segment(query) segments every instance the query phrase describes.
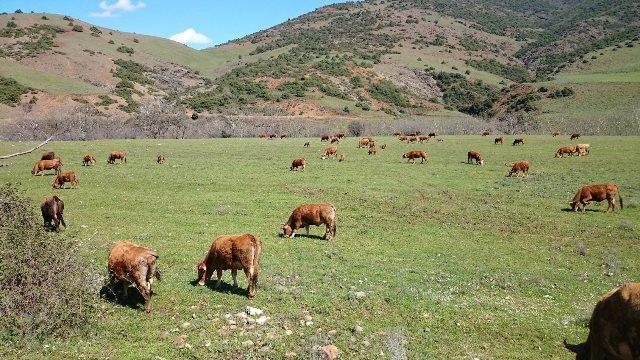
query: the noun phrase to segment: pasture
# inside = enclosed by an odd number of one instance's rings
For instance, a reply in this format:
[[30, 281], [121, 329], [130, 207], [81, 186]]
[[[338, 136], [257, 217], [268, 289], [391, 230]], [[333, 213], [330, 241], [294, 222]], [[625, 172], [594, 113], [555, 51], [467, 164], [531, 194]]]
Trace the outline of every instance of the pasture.
[[[572, 358], [562, 346], [563, 337], [576, 344], [587, 338], [586, 323], [598, 298], [622, 282], [639, 280], [640, 234], [640, 137], [583, 137], [576, 142], [592, 144], [590, 156], [554, 159], [558, 147], [577, 143], [567, 137], [527, 136], [525, 146], [511, 146], [514, 136], [505, 136], [505, 145], [493, 145], [493, 136], [445, 136], [443, 143], [405, 144], [392, 137], [377, 137], [378, 155], [369, 157], [352, 136], [338, 144], [338, 154], [346, 154], [346, 162], [319, 159], [327, 144], [314, 139], [117, 140], [84, 142], [53, 142], [44, 147], [61, 155], [65, 171], [75, 170], [81, 183], [74, 189], [52, 190], [53, 176], [31, 177], [30, 170], [42, 151], [8, 160], [0, 170], [0, 183], [13, 183], [33, 200], [34, 213], [44, 195], [55, 194], [64, 199], [67, 229], [51, 237], [70, 236], [79, 240], [82, 255], [92, 261], [98, 274], [105, 276], [109, 248], [115, 241], [126, 239], [158, 251], [163, 280], [154, 284], [151, 315], [145, 314], [141, 303], [116, 304], [102, 299], [99, 317], [88, 336], [46, 343], [43, 347], [18, 351], [0, 350], [6, 358], [190, 358], [194, 359], [313, 358], [315, 345], [335, 344], [347, 359], [392, 358], [406, 352], [409, 359], [515, 359]], [[230, 272], [224, 272], [222, 291], [195, 286], [196, 266], [216, 235], [251, 232], [263, 241], [260, 278], [256, 299], [245, 298], [246, 278], [239, 274], [239, 290], [232, 289]], [[321, 239], [325, 228], [311, 228], [311, 237], [279, 238], [280, 226], [298, 204], [329, 201], [337, 207], [337, 235], [331, 243]], [[588, 205], [586, 213], [570, 213], [568, 204], [581, 184], [617, 182], [626, 205], [624, 210], [605, 215], [606, 203]], [[236, 315], [250, 305], [264, 310], [269, 318], [265, 325], [245, 324]], [[507, 178], [506, 162], [529, 160], [532, 168], [528, 177]], [[429, 154], [428, 164], [407, 164], [401, 153], [413, 149], [425, 149]], [[119, 149], [129, 152], [127, 164], [106, 165], [108, 152]], [[466, 165], [466, 154], [471, 148], [479, 151], [485, 159], [485, 166]], [[31, 144], [1, 142], [0, 155], [28, 148]], [[306, 157], [306, 171], [288, 171], [292, 159]], [[81, 167], [83, 153], [92, 151], [98, 161], [94, 167]], [[154, 160], [162, 152], [168, 162], [159, 166]], [[176, 344], [176, 339], [184, 335], [185, 344]], [[305, 141], [312, 141], [309, 149], [302, 148]]]

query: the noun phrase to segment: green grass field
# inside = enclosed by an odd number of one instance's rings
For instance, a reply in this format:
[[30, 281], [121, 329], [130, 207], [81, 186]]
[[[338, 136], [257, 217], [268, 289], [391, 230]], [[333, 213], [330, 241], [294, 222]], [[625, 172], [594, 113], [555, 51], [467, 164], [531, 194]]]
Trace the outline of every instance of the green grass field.
[[[493, 145], [493, 137], [446, 137], [443, 143], [407, 145], [392, 138], [378, 138], [389, 147], [370, 157], [350, 137], [338, 146], [348, 161], [320, 160], [321, 151], [327, 145], [314, 138], [310, 149], [303, 149], [304, 139], [269, 140], [249, 139], [189, 140], [124, 140], [49, 143], [46, 148], [58, 152], [65, 163], [64, 170], [76, 170], [81, 184], [75, 189], [51, 190], [52, 176], [32, 177], [29, 170], [41, 152], [7, 160], [0, 170], [0, 183], [12, 182], [33, 200], [34, 213], [43, 195], [56, 194], [63, 198], [68, 229], [52, 237], [69, 236], [78, 239], [83, 255], [105, 276], [109, 247], [117, 240], [127, 239], [157, 249], [163, 281], [154, 284], [153, 311], [149, 316], [141, 308], [101, 301], [100, 317], [89, 336], [45, 343], [33, 349], [0, 351], [5, 358], [162, 358], [279, 359], [294, 351], [298, 358], [312, 358], [314, 345], [335, 344], [347, 359], [389, 358], [405, 349], [410, 359], [571, 359], [570, 353], [561, 346], [563, 337], [578, 343], [587, 338], [586, 322], [599, 296], [623, 282], [639, 280], [640, 232], [639, 137], [583, 137], [579, 142], [592, 144], [590, 156], [557, 159], [552, 156], [559, 146], [571, 144], [567, 137], [528, 136], [526, 146]], [[240, 291], [232, 291], [230, 274], [225, 272], [223, 292], [193, 285], [197, 263], [217, 235], [250, 232], [261, 238], [264, 246], [258, 292], [254, 301], [245, 298], [246, 278], [239, 274]], [[312, 228], [312, 237], [278, 238], [279, 228], [296, 205], [308, 202], [332, 202], [338, 210], [337, 238], [332, 242], [319, 239], [325, 228]], [[584, 214], [565, 211], [580, 184], [612, 182], [619, 184], [626, 208], [606, 215], [606, 204], [592, 204]], [[228, 325], [224, 315], [240, 313], [249, 305], [264, 309], [269, 319], [265, 325]], [[506, 162], [531, 160], [529, 177], [507, 178]], [[408, 164], [400, 158], [405, 150], [421, 148], [429, 151], [429, 164]], [[129, 152], [128, 164], [106, 165], [107, 153], [120, 148]], [[466, 151], [476, 148], [487, 158], [485, 166], [466, 165]], [[303, 155], [309, 161], [305, 172], [289, 172], [290, 160]], [[32, 144], [0, 142], [0, 155], [28, 147]], [[80, 165], [83, 153], [95, 152], [99, 164], [85, 168]], [[156, 153], [165, 153], [168, 163], [159, 166], [154, 161]], [[174, 345], [174, 339], [185, 334], [188, 347]], [[576, 253], [581, 243], [587, 248], [585, 257]], [[359, 291], [367, 293], [363, 299], [353, 297]], [[363, 332], [353, 332], [355, 325], [362, 326]], [[254, 347], [241, 344], [252, 339]]]

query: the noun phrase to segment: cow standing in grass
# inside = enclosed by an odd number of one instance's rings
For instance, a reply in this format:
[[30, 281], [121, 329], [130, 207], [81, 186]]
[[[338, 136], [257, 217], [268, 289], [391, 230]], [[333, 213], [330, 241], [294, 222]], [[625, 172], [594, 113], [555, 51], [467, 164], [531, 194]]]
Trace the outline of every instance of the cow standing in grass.
[[303, 146], [305, 148], [309, 148], [310, 146], [310, 142], [305, 142]]
[[89, 166], [96, 163], [95, 156], [94, 158], [93, 154], [88, 153], [84, 155], [83, 160], [83, 166]]
[[579, 156], [585, 156], [589, 154], [590, 149], [590, 145], [588, 144], [577, 144], [575, 148], [575, 154]]
[[326, 148], [322, 156], [321, 155], [321, 159], [326, 159], [330, 157], [331, 156], [337, 157], [337, 147], [333, 146], [334, 147], [330, 147]]
[[504, 138], [505, 137], [496, 137], [494, 140], [494, 144], [503, 144]]
[[303, 204], [294, 209], [287, 222], [282, 225], [283, 236], [294, 239], [296, 230], [305, 228], [308, 236], [309, 233], [309, 226], [312, 225], [319, 226], [323, 224], [326, 225], [325, 239], [330, 240], [334, 238], [336, 233], [336, 208], [331, 204]]
[[60, 174], [61, 172], [62, 163], [57, 159], [52, 160], [41, 160], [35, 163], [35, 164], [31, 172], [33, 176], [39, 175], [37, 174], [44, 175], [44, 170], [54, 170], [56, 175]]
[[565, 155], [569, 156], [573, 156], [573, 155], [575, 151], [575, 147], [571, 146], [566, 146], [559, 148], [556, 152], [555, 157], [557, 158], [564, 157]]
[[119, 159], [121, 163], [126, 163], [127, 161], [127, 153], [121, 150], [117, 150], [119, 151], [113, 151], [109, 156], [107, 160], [108, 165], [109, 164], [115, 164], [115, 160]]
[[556, 137], [561, 135], [560, 131], [555, 131], [552, 135], [552, 137]]
[[581, 209], [584, 213], [587, 204], [593, 201], [600, 202], [604, 200], [608, 200], [608, 207], [606, 211], [607, 213], [615, 211], [615, 197], [618, 196], [620, 203], [620, 208], [623, 209], [623, 200], [621, 196], [619, 196], [619, 189], [617, 185], [612, 183], [604, 184], [583, 185], [578, 191], [570, 204], [573, 211], [577, 211]]
[[477, 165], [484, 165], [484, 161], [481, 156], [479, 152], [472, 150], [471, 149], [468, 153], [468, 158], [467, 162], [470, 163], [474, 162], [474, 160]]
[[322, 135], [321, 138], [321, 142], [330, 141], [331, 137], [330, 135], [324, 134], [326, 135]]
[[43, 199], [40, 206], [42, 215], [44, 222], [44, 227], [52, 230], [59, 233], [60, 223], [66, 228], [66, 224], [63, 217], [64, 207], [64, 202], [57, 196], [48, 196]]
[[306, 162], [305, 158], [298, 158], [293, 160], [290, 169], [290, 171], [296, 170], [297, 171], [299, 167], [300, 168], [304, 171], [306, 166]]
[[63, 188], [64, 184], [68, 182], [69, 183], [73, 186], [77, 186], [79, 182], [74, 171], [67, 171], [69, 172], [62, 173], [57, 175], [52, 184], [53, 189], [58, 189]]
[[402, 156], [403, 159], [406, 158], [408, 163], [410, 161], [415, 164], [415, 159], [419, 158], [421, 159], [421, 163], [424, 163], [427, 158], [427, 154], [425, 151], [421, 150], [414, 150], [404, 153]]
[[520, 161], [522, 162], [513, 163], [509, 163], [505, 164], [506, 166], [511, 167], [511, 169], [508, 175], [506, 176], [511, 177], [517, 176], [519, 172], [522, 172], [524, 176], [528, 176], [528, 174], [530, 166], [530, 162], [528, 161]]
[[580, 138], [581, 135], [578, 133], [574, 133], [576, 134], [572, 134], [570, 137], [570, 140], [572, 140]]
[[157, 154], [157, 158], [156, 160], [158, 164], [163, 164], [166, 160], [165, 156], [163, 154], [159, 154], [158, 156]]
[[524, 138], [518, 138], [514, 139], [514, 140], [512, 144], [513, 146], [520, 145], [524, 145]]

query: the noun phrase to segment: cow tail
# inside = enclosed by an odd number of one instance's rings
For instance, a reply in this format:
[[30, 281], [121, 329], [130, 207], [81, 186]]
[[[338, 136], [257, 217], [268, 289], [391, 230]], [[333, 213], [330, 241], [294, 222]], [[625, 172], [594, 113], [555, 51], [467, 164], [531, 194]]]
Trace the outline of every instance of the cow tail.
[[621, 211], [622, 210], [624, 209], [623, 199], [621, 195], [619, 195], [619, 199]]
[[254, 237], [253, 242], [254, 248], [254, 252], [252, 261], [252, 265], [254, 270], [253, 272], [252, 279], [254, 283], [254, 285], [256, 288], [258, 283], [259, 263], [262, 249], [262, 245], [259, 239]]
[[67, 227], [65, 222], [63, 216], [60, 216], [60, 221], [62, 225], [66, 228]]
[[332, 205], [332, 209], [333, 215], [332, 223], [333, 237], [337, 236], [336, 235], [336, 227], [337, 229], [336, 222], [337, 212], [335, 206]]
[[161, 273], [158, 267], [157, 266], [156, 260], [157, 260], [159, 256], [154, 252], [150, 252], [148, 256], [147, 257], [147, 261], [148, 267], [153, 269], [153, 276], [159, 281], [161, 281]]

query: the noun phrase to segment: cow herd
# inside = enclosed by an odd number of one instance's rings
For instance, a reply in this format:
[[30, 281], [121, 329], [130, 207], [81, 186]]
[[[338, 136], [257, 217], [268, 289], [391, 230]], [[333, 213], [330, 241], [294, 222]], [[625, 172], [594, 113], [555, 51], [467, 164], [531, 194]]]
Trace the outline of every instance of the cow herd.
[[[595, 308], [590, 323], [590, 334], [586, 342], [578, 345], [565, 344], [566, 348], [576, 353], [577, 359], [640, 359], [640, 284], [628, 283], [604, 296]], [[239, 235], [221, 235], [215, 238], [204, 258], [197, 263], [197, 284], [204, 286], [216, 272], [217, 277], [216, 288], [220, 287], [223, 270], [231, 270], [233, 286], [237, 287], [237, 270], [243, 270], [248, 280], [247, 297], [252, 299], [256, 294], [262, 247], [261, 239], [249, 233]], [[108, 258], [109, 286], [114, 294], [116, 285], [122, 287], [122, 296], [126, 298], [129, 286], [134, 285], [143, 297], [146, 313], [151, 311], [151, 287], [154, 279], [160, 280], [161, 276], [157, 266], [158, 253], [148, 248], [126, 241], [119, 241], [111, 249]], [[331, 204], [303, 204], [294, 209], [286, 222], [282, 224], [282, 236], [293, 238], [298, 230], [305, 229], [308, 235], [310, 226], [326, 226], [325, 239], [332, 240], [336, 234], [336, 208]], [[608, 201], [607, 213], [615, 210], [615, 197], [619, 197], [621, 210], [623, 202], [616, 184], [595, 184], [582, 186], [570, 203], [572, 211], [584, 210], [590, 201]], [[74, 171], [62, 172], [63, 162], [54, 152], [46, 151], [33, 167], [32, 175], [43, 175], [44, 171], [53, 170], [56, 176], [51, 186], [59, 190], [66, 182], [76, 187], [79, 182]], [[56, 195], [45, 197], [40, 205], [45, 228], [58, 232], [61, 226], [67, 227], [64, 218], [64, 202]], [[586, 143], [573, 146], [563, 146], [557, 150], [555, 157], [588, 155], [590, 146]], [[529, 160], [504, 164], [511, 168], [507, 176], [528, 175], [530, 167]], [[436, 137], [434, 132], [427, 136], [395, 133], [396, 139], [409, 143], [423, 142]], [[411, 150], [402, 154], [402, 158], [413, 163], [419, 158], [422, 164], [429, 160], [425, 150]], [[377, 155], [376, 141], [371, 137], [363, 137], [357, 141], [357, 148], [368, 148], [368, 155]], [[325, 148], [321, 158], [326, 159], [332, 156], [340, 161], [346, 161], [346, 154], [338, 154], [337, 145]], [[109, 153], [107, 164], [115, 164], [117, 159], [122, 163], [127, 163], [127, 153], [120, 150]], [[478, 151], [470, 150], [467, 154], [467, 163], [481, 165], [486, 161]], [[345, 138], [344, 134], [322, 135], [321, 142], [337, 144]], [[290, 170], [306, 170], [306, 161], [303, 156], [292, 161]], [[82, 166], [90, 166], [97, 163], [93, 154], [85, 154], [82, 160]], [[525, 145], [525, 138], [515, 138], [513, 145]], [[160, 153], [155, 161], [162, 165], [167, 159]], [[494, 138], [494, 145], [503, 144], [504, 136]], [[261, 138], [272, 139], [278, 136], [262, 134]], [[306, 141], [303, 146], [308, 149], [312, 144]], [[617, 323], [612, 325], [608, 319], [616, 319]], [[572, 134], [571, 139], [579, 138], [579, 134]], [[386, 149], [388, 145], [382, 144], [380, 149]], [[481, 136], [488, 136], [490, 132], [484, 132]], [[553, 137], [561, 135], [557, 131]], [[444, 141], [440, 136], [438, 142]]]

